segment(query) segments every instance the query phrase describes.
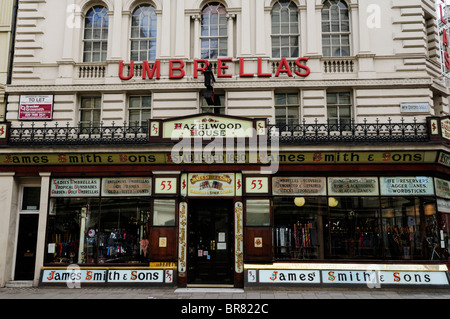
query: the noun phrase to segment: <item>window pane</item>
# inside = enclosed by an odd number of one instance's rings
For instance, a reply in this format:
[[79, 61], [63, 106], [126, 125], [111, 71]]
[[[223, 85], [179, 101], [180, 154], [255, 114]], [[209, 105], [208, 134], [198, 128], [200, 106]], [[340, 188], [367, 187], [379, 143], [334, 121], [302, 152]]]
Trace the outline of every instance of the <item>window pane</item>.
[[338, 103], [337, 98], [337, 93], [327, 93], [327, 104], [336, 104]]
[[298, 94], [288, 94], [287, 97], [287, 104], [292, 105], [297, 105], [298, 103]]
[[275, 105], [286, 105], [286, 94], [275, 94]]
[[175, 226], [175, 222], [176, 204], [175, 200], [164, 200], [154, 199], [153, 216], [153, 226]]
[[246, 226], [270, 226], [270, 200], [262, 199], [264, 200], [246, 200]]
[[142, 107], [145, 108], [150, 108], [151, 106], [151, 96], [143, 96], [142, 99]]
[[25, 211], [26, 210], [39, 210], [40, 202], [40, 194], [41, 188], [39, 187], [24, 187], [23, 190], [22, 205], [21, 210]]

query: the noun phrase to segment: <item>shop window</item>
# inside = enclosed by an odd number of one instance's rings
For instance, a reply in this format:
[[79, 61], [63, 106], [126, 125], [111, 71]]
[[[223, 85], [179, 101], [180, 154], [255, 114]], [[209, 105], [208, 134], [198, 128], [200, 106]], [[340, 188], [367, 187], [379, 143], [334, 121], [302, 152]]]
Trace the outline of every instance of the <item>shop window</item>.
[[131, 263], [143, 260], [142, 250], [139, 243], [143, 239], [150, 212], [150, 199], [140, 198], [111, 198], [109, 199], [102, 199], [101, 206], [101, 225], [99, 237], [99, 263]]
[[131, 35], [131, 61], [154, 61], [156, 57], [157, 29], [157, 16], [154, 7], [148, 4], [141, 4], [133, 12], [132, 16]]
[[338, 259], [342, 258], [349, 259], [362, 258], [367, 259], [380, 258], [381, 254], [382, 240], [380, 231], [379, 208], [379, 197], [341, 197], [335, 198], [329, 197], [329, 218], [324, 231], [325, 241], [327, 246], [325, 250], [326, 257]]
[[39, 210], [40, 202], [40, 196], [41, 188], [39, 187], [24, 187], [23, 190], [22, 203], [21, 207], [21, 211], [35, 211]]
[[282, 57], [289, 58], [297, 58], [299, 55], [299, 19], [297, 6], [293, 1], [287, 0], [278, 0], [273, 6], [271, 15], [272, 25], [272, 58], [278, 58]]
[[323, 56], [328, 57], [341, 57], [350, 56], [350, 25], [349, 10], [347, 4], [342, 0], [326, 0], [323, 5], [322, 12], [322, 44]]
[[47, 236], [47, 245], [46, 264], [61, 264], [132, 263], [144, 262], [146, 258], [140, 242], [146, 238], [146, 232], [150, 209], [150, 199], [142, 198], [119, 198], [92, 199], [88, 198], [51, 198]]
[[213, 2], [206, 5], [202, 10], [201, 23], [201, 35], [200, 39], [201, 43], [201, 59], [214, 59], [227, 57], [228, 53], [228, 39], [227, 12], [225, 7], [221, 4], [217, 2]]
[[351, 112], [352, 107], [351, 98], [351, 92], [327, 92], [327, 106], [328, 120], [330, 125], [335, 126], [331, 130], [346, 130], [350, 130], [350, 126], [352, 117]]
[[320, 250], [324, 246], [319, 244], [323, 241], [321, 230], [322, 226], [322, 215], [326, 216], [327, 208], [325, 197], [276, 197], [274, 200], [274, 227], [275, 259], [311, 259], [324, 258]]
[[275, 93], [275, 116], [276, 124], [281, 126], [288, 125], [295, 125], [299, 124], [299, 100], [298, 93]]
[[129, 96], [129, 126], [146, 126], [149, 119], [151, 119], [151, 98], [150, 94], [145, 96]]
[[176, 208], [176, 201], [174, 200], [155, 199], [153, 209], [153, 226], [176, 226], [175, 220]]
[[270, 219], [270, 204], [271, 204], [269, 199], [250, 199], [246, 201], [246, 226], [271, 226]]
[[84, 39], [83, 62], [105, 62], [107, 57], [108, 36], [109, 20], [107, 7], [99, 6], [95, 6], [88, 11], [85, 18], [84, 31]]
[[[381, 202], [383, 214], [383, 232], [385, 244], [385, 250], [386, 258], [391, 259], [430, 259], [432, 248], [432, 243], [440, 243], [439, 229], [436, 215], [435, 198], [401, 197], [389, 197], [382, 198]], [[424, 217], [425, 227], [421, 227], [421, 213]]]
[[[80, 128], [87, 128], [98, 127], [100, 126], [101, 108], [101, 97], [81, 97], [80, 116]], [[85, 131], [81, 133], [86, 133]]]
[[95, 262], [97, 257], [97, 251], [96, 246], [98, 239], [98, 231], [99, 213], [98, 206], [100, 201], [96, 199], [76, 198], [55, 198], [50, 200], [50, 206], [47, 235], [47, 246], [46, 263], [51, 264], [65, 264]]

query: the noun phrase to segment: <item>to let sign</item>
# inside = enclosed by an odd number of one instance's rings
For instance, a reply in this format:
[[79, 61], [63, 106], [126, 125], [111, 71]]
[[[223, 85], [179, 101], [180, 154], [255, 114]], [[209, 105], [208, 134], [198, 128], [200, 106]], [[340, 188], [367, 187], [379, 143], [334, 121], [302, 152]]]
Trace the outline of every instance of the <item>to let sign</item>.
[[20, 97], [19, 114], [19, 120], [51, 120], [53, 111], [53, 95], [24, 95]]

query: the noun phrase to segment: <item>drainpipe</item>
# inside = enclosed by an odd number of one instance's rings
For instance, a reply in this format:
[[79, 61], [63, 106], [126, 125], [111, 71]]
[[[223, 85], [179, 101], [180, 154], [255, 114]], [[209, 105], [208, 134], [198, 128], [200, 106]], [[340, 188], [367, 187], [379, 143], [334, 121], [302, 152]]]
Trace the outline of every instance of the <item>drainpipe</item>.
[[[7, 79], [7, 83], [6, 81], [7, 86], [11, 84], [12, 80], [12, 74], [14, 55], [15, 42], [17, 25], [17, 16], [18, 12], [19, 0], [14, 0], [12, 20], [11, 29], [11, 35], [9, 55], [9, 61]], [[0, 116], [0, 118], [3, 117], [3, 121], [6, 122], [6, 115], [8, 103], [8, 99], [9, 95], [8, 93], [5, 93], [5, 108]]]

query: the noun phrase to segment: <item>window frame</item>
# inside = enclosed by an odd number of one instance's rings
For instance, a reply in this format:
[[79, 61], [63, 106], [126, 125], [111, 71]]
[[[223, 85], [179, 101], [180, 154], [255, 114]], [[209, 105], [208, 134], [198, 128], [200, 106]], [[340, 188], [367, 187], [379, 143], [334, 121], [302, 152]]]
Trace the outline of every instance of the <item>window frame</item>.
[[[153, 118], [152, 117], [152, 95], [150, 94], [134, 94], [128, 96], [128, 101], [127, 114], [129, 126], [136, 126], [136, 121], [132, 121], [130, 116], [131, 111], [139, 111], [139, 119], [137, 127], [138, 126], [146, 126], [148, 120], [143, 120], [143, 112], [145, 111], [149, 111], [149, 119]], [[132, 108], [131, 101], [132, 98], [139, 98], [139, 107], [137, 108]], [[149, 108], [143, 107], [143, 98], [149, 98], [150, 102], [150, 106]]]
[[[352, 123], [354, 114], [353, 107], [353, 92], [350, 90], [335, 90], [331, 91], [327, 91], [325, 96], [326, 100], [327, 114], [327, 120], [330, 125], [336, 126], [336, 131], [338, 127], [339, 128], [348, 128], [350, 131], [350, 124]], [[345, 93], [349, 93], [349, 104], [341, 103], [340, 104], [339, 95]], [[348, 106], [350, 114], [349, 118], [341, 116], [341, 108], [346, 107]], [[328, 102], [328, 94], [337, 94], [336, 104]], [[336, 116], [330, 117], [330, 107], [336, 107]], [[345, 122], [348, 121], [348, 123]]]
[[[275, 122], [278, 125], [290, 126], [291, 125], [296, 125], [300, 124], [300, 100], [299, 93], [297, 92], [275, 92], [274, 97]], [[277, 109], [279, 110], [284, 108], [285, 120], [283, 123], [277, 121]], [[293, 109], [295, 108], [296, 110], [296, 122], [291, 123], [289, 120], [289, 109]], [[286, 104], [277, 104], [277, 95], [284, 95], [284, 101], [285, 99]], [[288, 103], [289, 100], [288, 96], [295, 96], [297, 100], [297, 104], [292, 104]]]
[[[271, 11], [271, 54], [272, 58], [279, 58], [283, 57], [288, 58], [298, 58], [300, 55], [300, 26], [301, 24], [299, 12], [299, 8], [295, 2], [291, 0], [278, 0], [274, 2]], [[282, 22], [281, 13], [287, 6], [289, 21], [287, 22]], [[283, 38], [287, 38], [287, 44], [288, 54], [283, 54], [283, 50], [286, 50], [286, 46], [282, 46]], [[295, 6], [295, 10], [296, 16], [297, 21], [291, 22], [292, 14], [291, 10], [294, 10], [293, 6]], [[279, 33], [274, 33], [274, 23], [279, 23]], [[279, 22], [274, 22], [274, 13], [279, 12]], [[284, 33], [282, 32], [283, 24], [287, 24], [288, 32]], [[289, 1], [289, 4], [286, 6], [282, 6], [280, 2], [286, 2]], [[275, 12], [275, 8], [278, 4], [279, 9]], [[296, 41], [296, 45], [291, 43], [293, 40]], [[275, 46], [276, 39], [278, 39], [278, 44]], [[274, 54], [276, 49], [278, 54]], [[292, 32], [294, 27], [295, 32]]]
[[[158, 16], [156, 12], [156, 7], [150, 3], [141, 3], [135, 7], [131, 13], [130, 20], [130, 28], [129, 39], [130, 47], [129, 52], [130, 56], [130, 60], [140, 62], [147, 60], [148, 61], [155, 61], [157, 56], [157, 49], [158, 27]], [[145, 26], [150, 32], [147, 37], [133, 37], [133, 29], [137, 27], [139, 36], [143, 27], [139, 22], [139, 25], [133, 25], [136, 12], [143, 7], [149, 9], [145, 9], [148, 14], [145, 15], [149, 18], [149, 24]], [[141, 50], [141, 45], [142, 41], [147, 43], [146, 50]], [[138, 46], [137, 50], [133, 50], [133, 43], [138, 42]], [[146, 51], [146, 57], [143, 59], [141, 59], [141, 53]], [[136, 51], [138, 56], [137, 58], [133, 58], [133, 52]], [[145, 14], [141, 9], [141, 15]], [[156, 29], [152, 30], [153, 23], [155, 28]], [[152, 31], [154, 31], [154, 36], [152, 36]], [[153, 42], [154, 46], [151, 46]]]
[[[82, 61], [85, 63], [102, 63], [107, 61], [108, 55], [109, 24], [109, 11], [107, 7], [102, 5], [96, 5], [89, 8], [86, 13], [84, 17], [83, 32], [82, 36], [83, 40], [82, 53]], [[94, 22], [92, 22], [92, 28], [87, 28], [88, 24], [88, 19], [92, 11], [92, 21], [94, 21], [94, 16], [97, 14], [102, 14], [102, 19], [101, 26], [96, 28], [94, 26]], [[99, 59], [94, 59], [94, 54], [98, 52], [94, 50], [94, 44], [99, 42]], [[100, 34], [99, 39], [95, 39], [94, 36], [95, 30], [99, 30]], [[89, 29], [91, 33], [91, 38], [86, 38], [87, 30]], [[86, 49], [89, 43], [90, 45], [90, 49]], [[90, 58], [86, 59], [86, 54], [88, 54]], [[95, 10], [101, 8], [100, 12]], [[106, 22], [106, 26], [102, 25]]]
[[[322, 53], [324, 57], [348, 57], [352, 55], [351, 36], [351, 19], [350, 10], [349, 6], [347, 2], [343, 0], [324, 0], [321, 12], [322, 44]], [[337, 6], [339, 10], [338, 25], [340, 29], [337, 31], [333, 31], [333, 21], [331, 12], [332, 8]], [[342, 19], [342, 11], [347, 12], [348, 20]], [[348, 24], [348, 31], [343, 31], [343, 26], [346, 21]], [[324, 31], [324, 25], [328, 22], [329, 31]], [[324, 20], [324, 15], [326, 10], [328, 10], [328, 19]], [[348, 43], [343, 43], [343, 37], [348, 37]], [[339, 40], [339, 44], [333, 44], [333, 38]], [[349, 49], [347, 55], [343, 54], [344, 52], [343, 48]], [[325, 52], [325, 48], [329, 48], [330, 52], [328, 54]], [[325, 45], [326, 38], [328, 38], [329, 43]], [[339, 6], [340, 4], [344, 5], [345, 9]], [[339, 52], [339, 55], [334, 53]]]
[[[91, 95], [87, 96], [82, 96], [80, 97], [79, 112], [79, 126], [82, 128], [92, 128], [100, 125], [102, 118], [102, 107], [103, 99], [101, 95]], [[86, 99], [90, 99], [94, 106], [95, 104], [94, 99], [99, 99], [100, 103], [99, 108], [93, 107], [87, 108], [83, 108], [83, 100], [85, 100]], [[90, 114], [90, 120], [89, 122], [85, 121], [83, 121], [83, 112], [89, 112]], [[94, 114], [95, 110], [99, 110], [99, 116], [98, 121], [95, 121]]]
[[[226, 6], [220, 2], [209, 2], [201, 9], [200, 16], [200, 35], [199, 39], [200, 45], [200, 55], [202, 59], [211, 60], [220, 58], [224, 58], [228, 57], [228, 46], [229, 42], [228, 25], [228, 14]], [[208, 24], [204, 24], [205, 18], [208, 10], [216, 10], [217, 14], [217, 23], [211, 24], [209, 21]], [[217, 27], [217, 35], [211, 35], [213, 29], [210, 26]], [[211, 44], [215, 41], [217, 42], [217, 48], [212, 48]], [[204, 29], [206, 26], [208, 27], [207, 34], [203, 34]], [[210, 12], [208, 19], [210, 22], [212, 14]], [[222, 24], [221, 22], [222, 16], [225, 18]], [[223, 8], [224, 13], [218, 12]], [[217, 50], [216, 54], [213, 54], [213, 50]], [[208, 43], [207, 47], [203, 44]], [[226, 34], [221, 34], [221, 31], [225, 33]], [[224, 40], [225, 44], [223, 42], [221, 46], [221, 44]], [[224, 44], [225, 48], [222, 47]]]

